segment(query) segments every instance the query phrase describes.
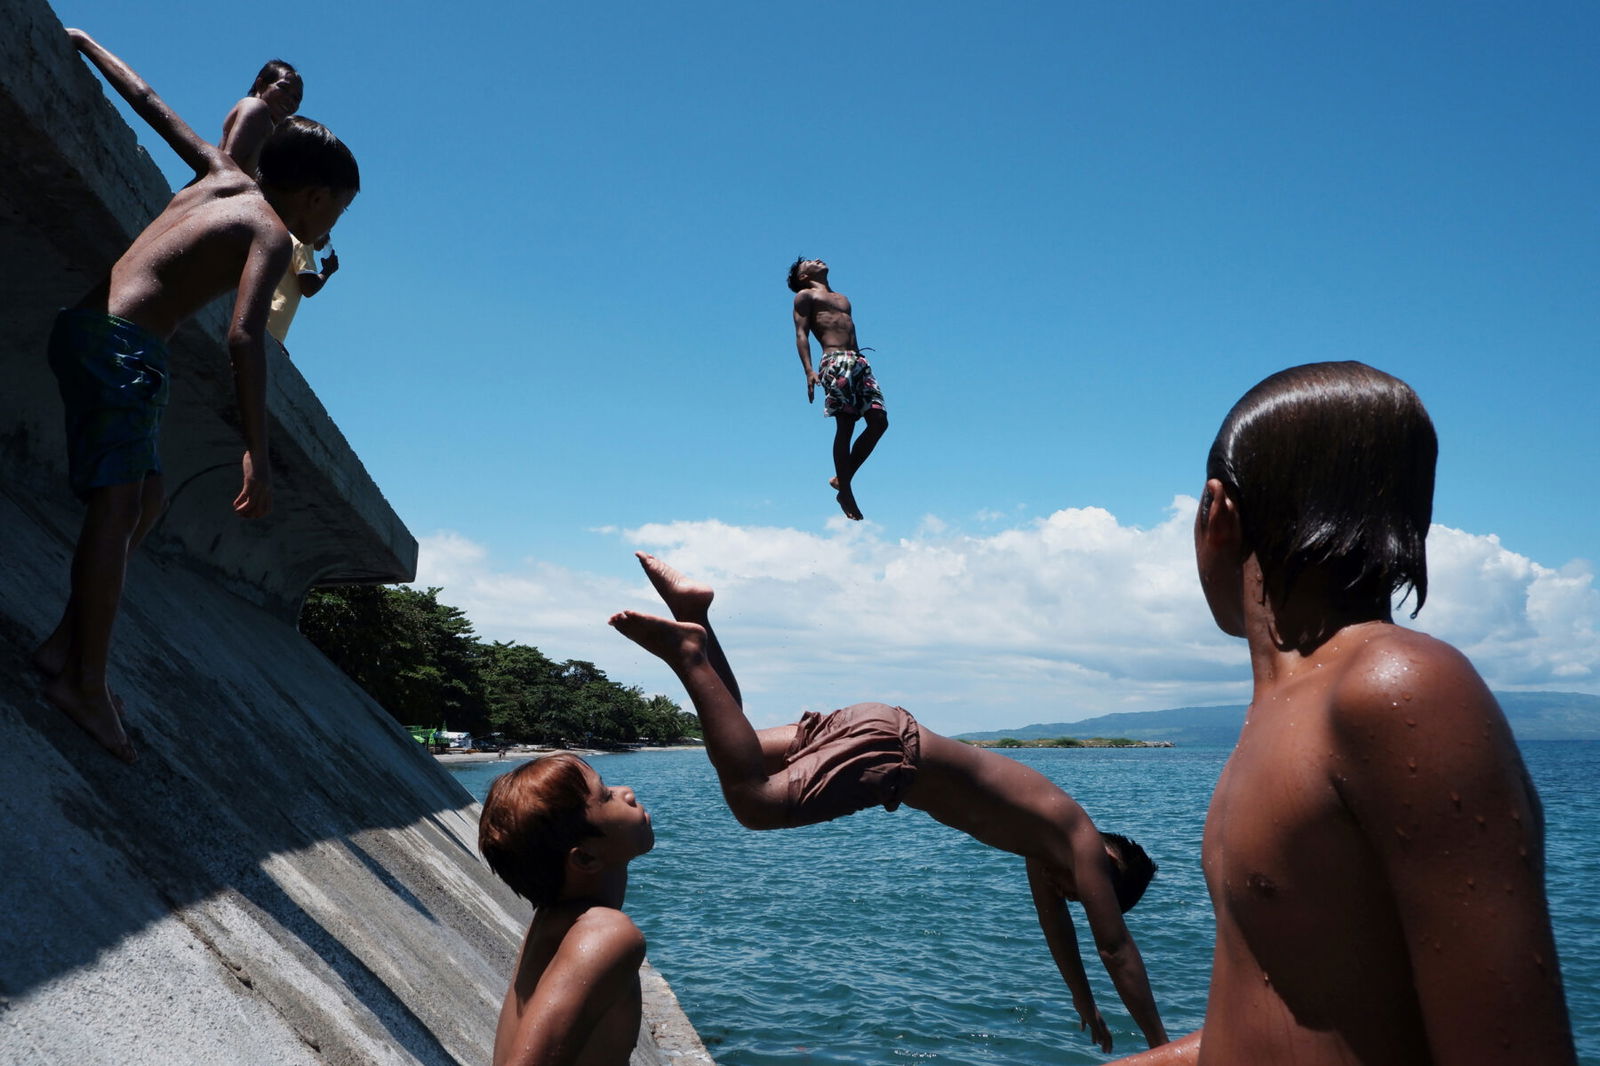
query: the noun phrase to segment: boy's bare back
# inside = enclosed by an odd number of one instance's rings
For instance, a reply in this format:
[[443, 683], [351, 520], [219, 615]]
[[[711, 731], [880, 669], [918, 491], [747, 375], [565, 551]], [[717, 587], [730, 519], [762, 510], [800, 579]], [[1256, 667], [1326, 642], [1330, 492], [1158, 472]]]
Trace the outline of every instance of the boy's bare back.
[[[1564, 1062], [1562, 1047], [1532, 1048], [1523, 1032], [1559, 1035], [1566, 1019], [1538, 1016], [1561, 1004], [1559, 993], [1520, 1001], [1519, 988], [1560, 985], [1543, 900], [1540, 810], [1502, 713], [1470, 664], [1450, 646], [1388, 622], [1370, 622], [1346, 627], [1255, 700], [1235, 751], [1219, 781], [1204, 831], [1204, 868], [1217, 916], [1217, 942], [1201, 1062], [1412, 1063], [1492, 1060], [1516, 1047], [1519, 1061]], [[1454, 1019], [1448, 1026], [1428, 1027], [1429, 1017]], [[1486, 966], [1501, 979], [1481, 980]]]
[[[215, 149], [215, 167], [178, 194], [114, 265], [102, 306], [94, 307], [129, 320], [162, 337], [169, 337], [184, 320], [225, 292], [238, 290], [231, 329], [263, 329], [272, 290], [288, 265], [291, 248], [288, 231], [260, 191], [259, 187], [223, 154]], [[84, 306], [99, 302], [92, 298]]]
[[620, 910], [599, 905], [562, 904], [537, 910], [502, 1008], [495, 1039], [494, 1066], [530, 1066], [559, 1063], [577, 1066], [624, 1066], [638, 1038], [642, 1006], [638, 972], [645, 955], [645, 939], [632, 921]]
[[263, 334], [272, 292], [288, 265], [291, 248], [287, 229], [254, 181], [226, 153], [202, 139], [152, 91], [138, 74], [80, 30], [67, 30], [70, 39], [195, 173], [198, 180], [178, 192], [114, 265], [108, 282], [90, 294], [79, 306], [118, 315], [163, 338], [170, 337], [180, 323], [223, 292], [237, 290], [230, 326], [230, 338], [246, 333], [253, 337]]

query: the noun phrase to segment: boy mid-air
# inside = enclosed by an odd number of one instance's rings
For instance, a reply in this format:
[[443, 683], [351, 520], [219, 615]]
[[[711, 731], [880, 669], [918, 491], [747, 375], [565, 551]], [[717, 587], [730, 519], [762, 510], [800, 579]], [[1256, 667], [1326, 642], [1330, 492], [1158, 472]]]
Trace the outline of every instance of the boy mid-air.
[[480, 814], [480, 851], [497, 876], [536, 908], [517, 960], [497, 1025], [492, 1066], [625, 1066], [638, 1038], [642, 1006], [638, 973], [645, 956], [645, 938], [622, 910], [630, 861], [650, 850], [654, 842], [651, 819], [628, 787], [606, 787], [599, 774], [575, 755], [558, 754], [542, 757], [501, 776], [492, 785]]
[[[887, 429], [888, 422], [882, 394], [868, 361], [858, 347], [849, 298], [829, 288], [827, 263], [799, 258], [789, 267], [788, 286], [795, 294], [793, 312], [797, 350], [806, 376], [808, 402], [813, 402], [817, 384], [824, 388], [824, 415], [836, 419], [833, 452], [835, 475], [829, 483], [837, 491], [836, 498], [847, 519], [858, 520], [864, 518], [853, 493], [853, 479]], [[813, 371], [809, 338], [813, 334], [822, 350], [821, 364]], [[866, 422], [861, 435], [851, 442], [857, 420]]]
[[1471, 664], [1450, 645], [1392, 622], [1392, 595], [1409, 586], [1419, 611], [1427, 595], [1425, 541], [1431, 519], [1437, 443], [1433, 425], [1416, 394], [1405, 383], [1361, 363], [1298, 366], [1266, 378], [1232, 407], [1212, 445], [1194, 532], [1200, 582], [1218, 627], [1247, 641], [1255, 688], [1239, 740], [1216, 785], [1204, 831], [1202, 862], [1216, 917], [1216, 943], [1204, 1026], [1180, 1041], [1124, 1061], [1155, 1063], [1439, 1066], [1469, 1064], [1571, 1066], [1575, 1055], [1545, 894], [1543, 812], [1504, 715]]
[[168, 394], [166, 341], [182, 322], [225, 291], [236, 290], [228, 336], [245, 446], [242, 489], [232, 507], [245, 518], [266, 515], [273, 504], [266, 412], [265, 324], [274, 288], [288, 266], [291, 233], [313, 243], [329, 231], [360, 188], [358, 166], [348, 149], [325, 128], [311, 122], [274, 134], [260, 150], [259, 184], [225, 153], [197, 136], [129, 67], [79, 30], [67, 30], [72, 43], [198, 175], [142, 232], [111, 268], [110, 276], [75, 307], [59, 313], [50, 338], [49, 357], [65, 406], [71, 487], [87, 506], [71, 569], [71, 593], [60, 623], [32, 657], [46, 677], [45, 696], [108, 750], [128, 762], [136, 757], [106, 683], [107, 657], [129, 555], [158, 519], [165, 503], [156, 441]]
[[891, 811], [903, 802], [991, 847], [1022, 855], [1040, 926], [1081, 1021], [1104, 1051], [1113, 1044], [1089, 986], [1066, 901], [1081, 904], [1097, 948], [1122, 1001], [1152, 1048], [1167, 1041], [1138, 949], [1121, 916], [1140, 899], [1156, 868], [1141, 847], [1122, 836], [1100, 833], [1080, 805], [1040, 773], [1008, 757], [946, 738], [918, 725], [904, 709], [875, 703], [856, 704], [823, 716], [808, 711], [797, 724], [756, 731], [745, 716], [738, 686], [708, 619], [713, 590], [689, 580], [650, 555], [638, 553], [645, 572], [677, 621], [625, 611], [610, 618], [612, 626], [669, 664], [686, 688], [699, 714], [707, 751], [733, 815], [748, 829], [774, 829], [816, 824], [880, 804]]

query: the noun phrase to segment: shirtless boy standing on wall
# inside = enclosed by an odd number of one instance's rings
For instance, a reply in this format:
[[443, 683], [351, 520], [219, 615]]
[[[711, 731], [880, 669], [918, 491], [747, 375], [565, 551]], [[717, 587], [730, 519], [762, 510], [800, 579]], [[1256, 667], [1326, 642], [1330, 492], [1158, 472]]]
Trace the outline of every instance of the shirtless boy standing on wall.
[[[808, 402], [813, 402], [818, 383], [824, 388], [824, 415], [837, 420], [833, 451], [835, 474], [829, 484], [838, 491], [836, 498], [847, 519], [858, 520], [864, 518], [853, 493], [852, 480], [889, 426], [882, 394], [866, 358], [859, 349], [848, 298], [830, 289], [826, 262], [799, 258], [790, 267], [787, 286], [796, 293], [793, 308], [797, 349], [806, 375]], [[818, 369], [813, 371], [809, 335], [815, 335], [823, 353]], [[857, 420], [866, 424], [860, 436], [851, 442]]]
[[1202, 860], [1217, 920], [1214, 961], [1204, 1027], [1176, 1043], [1123, 1061], [1148, 1066], [1160, 1063], [1441, 1066], [1451, 1063], [1571, 1065], [1575, 1055], [1545, 894], [1542, 810], [1503, 714], [1473, 667], [1451, 646], [1391, 622], [1391, 596], [1409, 585], [1420, 609], [1428, 593], [1424, 541], [1430, 526], [1437, 445], [1433, 425], [1414, 392], [1399, 380], [1357, 362], [1294, 367], [1264, 380], [1235, 404], [1212, 445], [1194, 535], [1201, 584], [1218, 627], [1248, 642], [1255, 689], [1239, 741], [1216, 786], [1205, 829]]
[[183, 322], [220, 295], [234, 291], [227, 342], [235, 377], [238, 418], [245, 442], [241, 489], [232, 506], [244, 518], [265, 516], [272, 508], [272, 479], [268, 452], [265, 328], [273, 288], [289, 263], [291, 234], [313, 243], [329, 231], [359, 190], [359, 169], [351, 152], [325, 128], [313, 122], [274, 134], [260, 150], [260, 168], [253, 178], [222, 151], [199, 138], [130, 67], [80, 30], [68, 29], [68, 38], [136, 112], [195, 171], [196, 179], [181, 189], [112, 266], [109, 276], [74, 307], [59, 313], [49, 344], [49, 357], [65, 405], [71, 488], [87, 507], [70, 570], [71, 593], [58, 626], [33, 655], [34, 665], [47, 676], [44, 695], [111, 753], [130, 763], [137, 757], [106, 679], [111, 632], [118, 613], [128, 559], [160, 516], [166, 504], [157, 443], [168, 396], [167, 341]]

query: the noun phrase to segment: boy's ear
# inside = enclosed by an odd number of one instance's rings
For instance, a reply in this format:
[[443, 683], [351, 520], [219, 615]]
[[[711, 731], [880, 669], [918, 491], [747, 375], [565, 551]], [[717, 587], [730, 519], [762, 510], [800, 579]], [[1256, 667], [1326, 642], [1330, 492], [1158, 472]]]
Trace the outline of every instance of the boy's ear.
[[601, 860], [581, 846], [574, 846], [567, 852], [567, 863], [570, 868], [580, 873], [591, 874], [597, 872], [601, 866]]
[[1215, 544], [1230, 540], [1236, 543], [1242, 540], [1237, 504], [1226, 487], [1219, 479], [1211, 478], [1206, 482], [1200, 503], [1199, 526], [1202, 533]]

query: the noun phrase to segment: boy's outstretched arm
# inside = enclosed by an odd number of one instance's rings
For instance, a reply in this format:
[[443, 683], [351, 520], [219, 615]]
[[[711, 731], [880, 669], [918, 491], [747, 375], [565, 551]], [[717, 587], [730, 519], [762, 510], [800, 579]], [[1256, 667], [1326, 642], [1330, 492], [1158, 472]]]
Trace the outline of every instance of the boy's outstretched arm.
[[1087, 1028], [1093, 1041], [1105, 1052], [1112, 1050], [1112, 1037], [1096, 1005], [1082, 961], [1071, 918], [1064, 901], [1045, 876], [1042, 867], [1030, 858], [1026, 863], [1029, 885], [1040, 926], [1054, 961], [1070, 992], [1074, 1006], [1080, 1018], [1080, 1030]]
[[226, 159], [220, 151], [198, 136], [154, 91], [141, 77], [119, 58], [105, 49], [80, 29], [67, 29], [67, 33], [75, 48], [91, 61], [138, 115], [148, 123], [199, 176], [207, 173]]
[[230, 322], [228, 344], [234, 374], [239, 415], [246, 446], [242, 464], [243, 487], [232, 508], [243, 517], [263, 517], [272, 508], [272, 474], [268, 449], [268, 425], [266, 409], [266, 322], [275, 285], [287, 269], [291, 251], [288, 235], [264, 223], [246, 258]]
[[806, 377], [808, 402], [814, 402], [814, 395], [818, 377], [812, 366], [809, 332], [812, 299], [809, 292], [803, 291], [796, 295], [794, 303], [794, 318], [797, 350]]
[[1108, 863], [1098, 833], [1091, 831], [1076, 859], [1074, 873], [1080, 901], [1101, 959], [1123, 1003], [1151, 1047], [1165, 1044], [1169, 1039], [1160, 1018], [1139, 949], [1127, 927], [1107, 872]]
[[536, 992], [523, 1009], [520, 1022], [505, 1048], [495, 1047], [494, 1066], [565, 1066], [576, 1061], [588, 1043], [595, 1027], [609, 1010], [634, 988], [645, 953], [644, 936], [620, 910], [602, 917], [592, 910], [579, 920], [589, 928], [576, 928], [566, 936], [541, 978]]

